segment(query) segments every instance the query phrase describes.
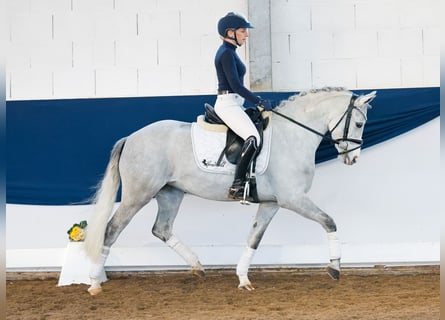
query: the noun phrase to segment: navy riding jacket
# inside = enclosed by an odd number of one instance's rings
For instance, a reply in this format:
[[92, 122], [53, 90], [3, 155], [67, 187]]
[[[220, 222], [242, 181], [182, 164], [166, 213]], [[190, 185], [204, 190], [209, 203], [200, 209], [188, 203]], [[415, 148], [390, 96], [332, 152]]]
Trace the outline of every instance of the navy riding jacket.
[[260, 98], [256, 96], [244, 86], [243, 81], [246, 70], [245, 64], [241, 61], [236, 52], [236, 46], [228, 42], [224, 41], [217, 51], [215, 58], [215, 65], [218, 82], [218, 91], [228, 90], [230, 92], [236, 93], [254, 104], [259, 104]]

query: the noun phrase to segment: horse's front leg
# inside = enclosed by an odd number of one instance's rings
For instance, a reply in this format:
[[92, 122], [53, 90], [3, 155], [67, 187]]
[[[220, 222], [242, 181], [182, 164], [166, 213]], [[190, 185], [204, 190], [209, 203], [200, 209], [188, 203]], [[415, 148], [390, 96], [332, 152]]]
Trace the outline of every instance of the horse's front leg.
[[319, 208], [306, 196], [302, 196], [297, 200], [290, 203], [281, 204], [281, 207], [286, 208], [298, 213], [304, 217], [317, 222], [324, 228], [327, 233], [329, 248], [330, 262], [327, 267], [328, 273], [332, 279], [339, 280], [340, 276], [341, 245], [337, 235], [337, 228], [333, 219], [327, 214]]
[[247, 243], [247, 246], [244, 250], [236, 269], [236, 273], [239, 278], [239, 284], [238, 288], [248, 290], [250, 291], [255, 289], [248, 278], [248, 270], [254, 255], [267, 228], [270, 222], [275, 215], [279, 208], [277, 204], [273, 202], [269, 202], [265, 203], [260, 204], [249, 235]]

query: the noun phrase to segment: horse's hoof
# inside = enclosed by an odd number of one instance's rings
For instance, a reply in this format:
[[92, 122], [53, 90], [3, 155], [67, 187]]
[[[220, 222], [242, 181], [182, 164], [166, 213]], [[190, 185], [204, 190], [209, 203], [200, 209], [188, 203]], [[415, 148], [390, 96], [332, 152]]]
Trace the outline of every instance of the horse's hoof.
[[197, 262], [192, 268], [191, 273], [192, 271], [192, 275], [194, 275], [197, 279], [201, 280], [205, 280], [206, 276], [205, 271], [201, 263], [199, 262]]
[[204, 280], [206, 279], [206, 275], [204, 270], [202, 269], [192, 269], [192, 273], [196, 278], [200, 280]]
[[251, 291], [255, 290], [255, 289], [250, 283], [248, 284], [241, 285], [241, 283], [238, 287], [238, 289], [242, 290]]
[[340, 271], [329, 266], [327, 267], [327, 271], [330, 277], [334, 280], [339, 280], [340, 278]]
[[250, 281], [247, 277], [248, 276], [240, 276], [240, 282], [238, 288], [238, 289], [242, 290], [251, 291], [255, 290], [255, 289], [252, 285]]
[[238, 289], [242, 290], [251, 291], [255, 290], [255, 289], [252, 285], [249, 279], [248, 278], [247, 274], [245, 275], [238, 275], [239, 279], [239, 282]]
[[87, 290], [90, 294], [90, 295], [94, 296], [97, 295], [102, 292], [102, 287], [91, 288], [91, 287]]

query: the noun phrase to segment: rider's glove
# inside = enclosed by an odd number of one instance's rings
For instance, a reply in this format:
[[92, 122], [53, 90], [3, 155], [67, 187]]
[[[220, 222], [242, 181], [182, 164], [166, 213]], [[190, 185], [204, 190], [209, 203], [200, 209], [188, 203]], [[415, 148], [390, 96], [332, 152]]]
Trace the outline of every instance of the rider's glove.
[[266, 111], [271, 111], [273, 108], [271, 101], [267, 99], [262, 99], [258, 102], [257, 106], [265, 110]]

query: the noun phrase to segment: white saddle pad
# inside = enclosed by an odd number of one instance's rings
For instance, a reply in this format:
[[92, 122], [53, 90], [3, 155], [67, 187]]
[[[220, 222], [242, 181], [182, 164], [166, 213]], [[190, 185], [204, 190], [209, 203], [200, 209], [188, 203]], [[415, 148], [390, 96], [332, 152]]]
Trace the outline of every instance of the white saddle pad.
[[[226, 140], [226, 130], [212, 130], [208, 124], [206, 129], [200, 126], [198, 123], [194, 122], [191, 128], [191, 136], [194, 156], [197, 166], [202, 170], [207, 172], [227, 174], [233, 175], [235, 171], [236, 166], [229, 162], [224, 155], [220, 164], [221, 165], [217, 165], [218, 160], [225, 146]], [[270, 151], [270, 143], [272, 131], [272, 126], [269, 124], [263, 135], [263, 146], [261, 152], [257, 158], [255, 171], [257, 175], [261, 175], [267, 168]], [[219, 124], [214, 128], [222, 128]]]

